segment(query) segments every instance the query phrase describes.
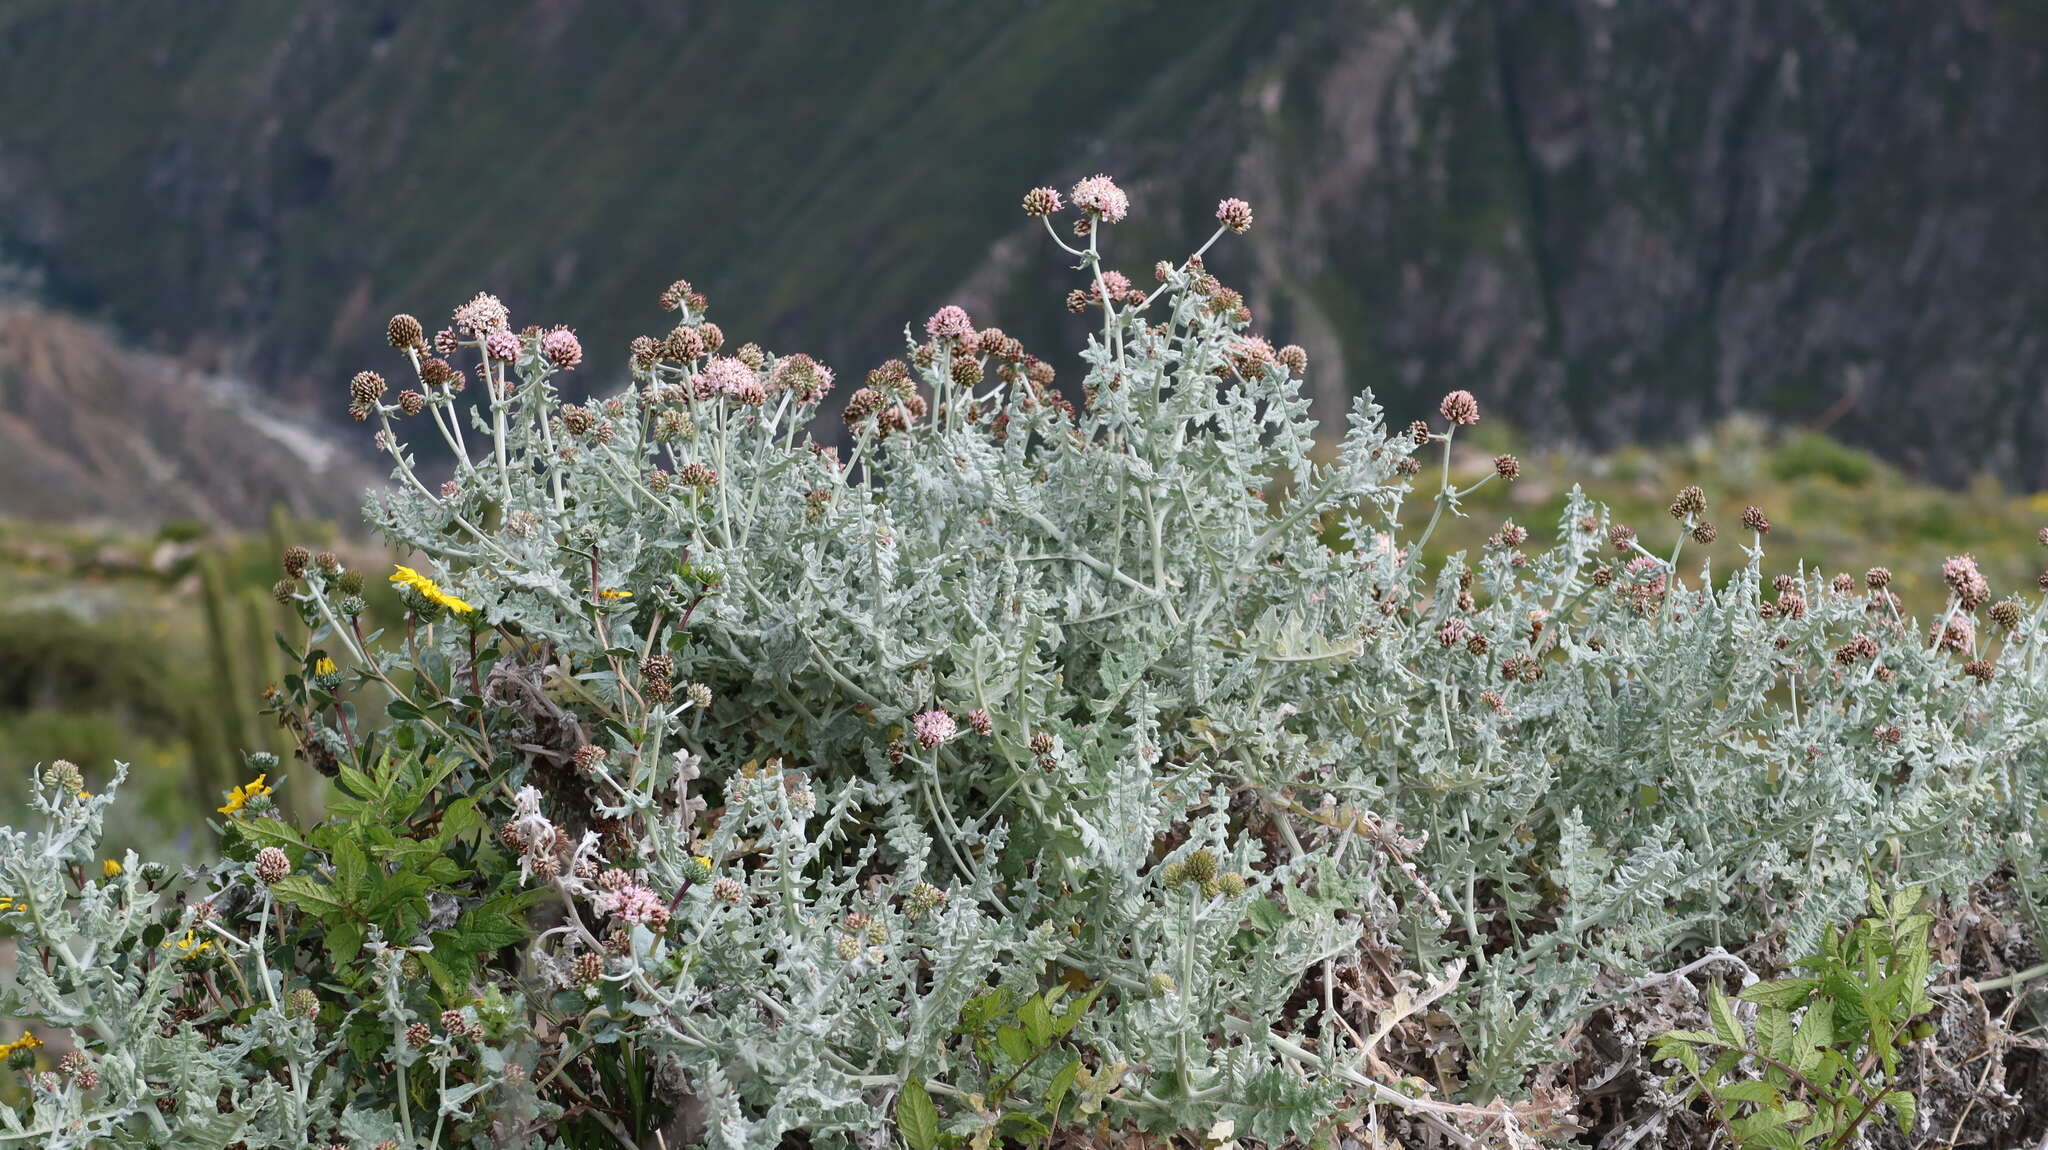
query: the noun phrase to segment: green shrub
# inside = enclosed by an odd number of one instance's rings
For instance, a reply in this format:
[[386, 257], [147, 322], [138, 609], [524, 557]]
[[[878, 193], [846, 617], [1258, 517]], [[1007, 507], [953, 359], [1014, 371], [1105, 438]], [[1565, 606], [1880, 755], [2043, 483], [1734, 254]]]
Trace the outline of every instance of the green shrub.
[[1818, 433], [1802, 433], [1791, 437], [1770, 457], [1770, 471], [1775, 478], [1787, 482], [1809, 477], [1824, 477], [1848, 487], [1860, 487], [1869, 481], [1875, 467], [1868, 455]]

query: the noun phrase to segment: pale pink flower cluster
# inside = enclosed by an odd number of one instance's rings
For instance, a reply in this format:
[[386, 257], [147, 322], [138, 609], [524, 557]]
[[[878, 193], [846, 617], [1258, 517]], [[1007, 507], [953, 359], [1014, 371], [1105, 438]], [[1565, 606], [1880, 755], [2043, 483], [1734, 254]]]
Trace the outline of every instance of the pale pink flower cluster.
[[723, 395], [754, 404], [765, 398], [765, 389], [756, 372], [744, 362], [735, 357], [714, 357], [693, 380], [698, 398], [708, 398], [718, 395]]
[[520, 353], [520, 341], [517, 335], [508, 329], [500, 328], [489, 333], [484, 339], [484, 348], [490, 359], [507, 362], [516, 361]]
[[600, 891], [593, 899], [593, 905], [600, 913], [623, 922], [645, 925], [657, 932], [667, 924], [670, 913], [665, 903], [654, 891], [642, 884], [635, 882], [617, 889]]
[[509, 311], [496, 296], [486, 293], [480, 293], [469, 302], [455, 309], [452, 318], [457, 329], [472, 337], [480, 336], [507, 328], [509, 324]]
[[954, 738], [957, 733], [957, 723], [946, 710], [933, 708], [912, 717], [912, 729], [918, 743], [926, 749], [934, 748]]
[[1239, 198], [1230, 198], [1220, 201], [1216, 214], [1218, 221], [1232, 232], [1241, 234], [1247, 231], [1253, 222], [1252, 210], [1248, 202]]
[[1109, 223], [1121, 222], [1128, 214], [1129, 202], [1127, 194], [1105, 175], [1098, 174], [1076, 182], [1071, 193], [1071, 199], [1076, 206]]
[[1938, 648], [1958, 653], [1968, 653], [1974, 649], [1976, 638], [1974, 621], [1966, 615], [1955, 615], [1945, 620], [1937, 620], [1931, 630], [1930, 639]]
[[974, 336], [976, 332], [972, 319], [962, 307], [950, 304], [941, 308], [928, 319], [925, 325], [926, 333], [934, 339], [948, 339], [965, 340]]
[[1637, 556], [1629, 561], [1625, 568], [1627, 574], [1638, 581], [1646, 580], [1655, 591], [1661, 592], [1665, 584], [1664, 563], [1660, 560], [1650, 556]]
[[564, 370], [573, 369], [581, 363], [583, 353], [580, 342], [574, 333], [566, 327], [558, 327], [542, 336], [539, 347], [542, 356], [557, 369]]
[[1408, 549], [1396, 547], [1394, 538], [1390, 533], [1376, 531], [1370, 548], [1359, 552], [1361, 558], [1369, 558], [1375, 555], [1382, 557], [1392, 564], [1397, 566], [1405, 562], [1408, 555]]
[[1988, 600], [1990, 594], [1988, 583], [1972, 556], [1967, 554], [1948, 558], [1942, 568], [1943, 580], [1955, 594], [1965, 610], [1973, 610]]
[[1468, 391], [1460, 389], [1447, 394], [1440, 403], [1440, 413], [1449, 422], [1455, 425], [1468, 426], [1476, 423], [1479, 418], [1479, 406], [1475, 397]]

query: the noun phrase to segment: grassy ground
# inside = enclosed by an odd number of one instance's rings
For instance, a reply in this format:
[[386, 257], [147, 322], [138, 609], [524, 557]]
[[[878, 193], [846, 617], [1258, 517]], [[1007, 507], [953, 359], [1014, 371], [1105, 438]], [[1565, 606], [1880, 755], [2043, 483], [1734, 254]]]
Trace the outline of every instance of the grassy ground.
[[[1648, 549], [1666, 555], [1679, 533], [1666, 509], [1680, 486], [1701, 485], [1720, 536], [1711, 546], [1687, 541], [1679, 564], [1690, 575], [1709, 559], [1717, 576], [1741, 567], [1751, 536], [1738, 522], [1744, 506], [1760, 506], [1773, 526], [1765, 541], [1767, 573], [1806, 569], [1862, 575], [1870, 566], [1889, 566], [1906, 611], [1926, 615], [1946, 606], [1938, 568], [1945, 557], [1965, 553], [1975, 554], [1997, 595], [2034, 591], [2048, 560], [2035, 535], [2048, 521], [2048, 493], [2020, 495], [1986, 482], [1958, 492], [1921, 483], [1863, 453], [1809, 433], [1774, 434], [1753, 423], [1736, 420], [1691, 443], [1657, 448], [1633, 448], [1599, 458], [1564, 452], [1522, 454], [1522, 477], [1511, 485], [1495, 480], [1465, 501], [1468, 517], [1440, 527], [1428, 550], [1437, 555], [1478, 548], [1508, 517], [1531, 531], [1531, 550], [1552, 540], [1569, 490], [1576, 481], [1594, 499], [1609, 505], [1617, 521], [1636, 527]], [[1469, 449], [1454, 452], [1454, 480], [1465, 487], [1491, 470], [1494, 453], [1517, 451], [1513, 434], [1482, 424]], [[1429, 454], [1419, 491], [1434, 492], [1436, 457]], [[1430, 513], [1426, 494], [1406, 509], [1418, 525]]]
[[[153, 535], [127, 529], [0, 521], [0, 765], [0, 823], [21, 809], [32, 767], [63, 757], [83, 766], [92, 789], [104, 784], [116, 760], [131, 764], [130, 802], [118, 804], [109, 842], [181, 854], [193, 831], [242, 772], [240, 749], [288, 751], [257, 711], [260, 690], [283, 674], [283, 655], [271, 638], [290, 621], [271, 596], [283, 539], [328, 547], [337, 539], [334, 527], [279, 523], [269, 534], [212, 534], [190, 524], [170, 524]], [[339, 548], [365, 570], [383, 570], [384, 557], [358, 546]], [[373, 580], [372, 606], [395, 614], [396, 600]]]

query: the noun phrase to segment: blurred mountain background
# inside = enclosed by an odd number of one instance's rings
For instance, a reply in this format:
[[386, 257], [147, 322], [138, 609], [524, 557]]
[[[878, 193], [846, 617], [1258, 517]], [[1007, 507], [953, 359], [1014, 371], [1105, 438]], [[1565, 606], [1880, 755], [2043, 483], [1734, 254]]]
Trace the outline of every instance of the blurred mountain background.
[[727, 332], [858, 372], [901, 350], [901, 327], [952, 300], [1043, 350], [1073, 345], [1082, 331], [1053, 305], [1071, 278], [1015, 205], [1024, 188], [1107, 170], [1131, 189], [1137, 210], [1108, 240], [1111, 263], [1136, 277], [1206, 238], [1218, 197], [1249, 198], [1260, 222], [1213, 261], [1275, 339], [1305, 344], [1324, 412], [1368, 386], [1401, 413], [1463, 386], [1539, 440], [1603, 447], [1684, 437], [1737, 410], [1825, 429], [1918, 475], [1956, 485], [1983, 471], [2025, 488], [2048, 486], [2048, 4], [2040, 0], [1734, 0], [1714, 5], [1604, 0], [903, 2], [850, 5], [587, 2], [125, 4], [102, 0], [12, 0], [0, 6], [0, 211], [0, 253], [53, 306], [314, 416], [338, 414], [352, 371], [399, 366], [381, 341], [382, 319], [402, 310], [434, 320], [481, 288], [503, 295], [520, 321], [576, 325], [594, 356], [584, 380], [611, 382], [631, 336], [662, 326], [653, 296], [678, 275], [698, 283]]
[[[352, 372], [406, 370], [382, 338], [387, 315], [412, 311], [433, 326], [479, 289], [502, 295], [518, 323], [568, 323], [584, 338], [583, 387], [617, 387], [629, 338], [666, 327], [654, 298], [673, 278], [691, 278], [732, 340], [815, 354], [850, 379], [902, 349], [902, 330], [950, 301], [1017, 336], [1068, 374], [1085, 328], [1057, 304], [1075, 277], [1017, 206], [1024, 189], [1106, 171], [1132, 192], [1134, 215], [1106, 237], [1110, 264], [1139, 280], [1207, 238], [1220, 197], [1251, 200], [1258, 223], [1212, 256], [1272, 340], [1305, 345], [1318, 415], [1333, 419], [1366, 387], [1404, 422], [1458, 386], [1477, 392], [1489, 415], [1474, 446], [1533, 453], [1520, 485], [1491, 488], [1442, 545], [1472, 546], [1510, 513], [1542, 535], [1575, 478], [1633, 522], [1655, 522], [1676, 484], [1700, 481], [1724, 507], [1760, 502], [1774, 517], [1773, 565], [1895, 566], [1911, 606], [1927, 611], [1939, 556], [1974, 549], [2003, 593], [2035, 581], [2048, 451], [2048, 0], [1317, 0], [893, 0], [864, 4], [529, 0], [116, 3], [111, 0], [0, 0], [0, 299], [0, 666], [37, 670], [0, 678], [0, 762], [95, 761], [138, 747], [197, 808], [238, 768], [230, 748], [264, 745], [252, 697], [274, 674], [268, 584], [284, 542], [350, 547], [362, 491], [378, 482], [363, 428], [340, 420]], [[1738, 531], [1726, 531], [1714, 569], [1740, 563]]]

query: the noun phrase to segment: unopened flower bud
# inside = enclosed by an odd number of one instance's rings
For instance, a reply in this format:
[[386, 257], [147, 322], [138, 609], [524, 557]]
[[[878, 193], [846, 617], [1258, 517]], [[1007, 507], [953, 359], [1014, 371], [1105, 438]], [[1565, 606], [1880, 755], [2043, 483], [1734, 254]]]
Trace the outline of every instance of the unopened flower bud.
[[1025, 193], [1021, 205], [1028, 216], [1043, 217], [1059, 211], [1064, 207], [1062, 196], [1057, 190], [1051, 187], [1036, 187]]
[[394, 349], [404, 350], [421, 346], [424, 340], [424, 328], [417, 318], [409, 314], [400, 313], [392, 316], [387, 324], [387, 340]]
[[387, 384], [381, 375], [372, 371], [361, 371], [351, 378], [349, 390], [351, 399], [356, 405], [367, 406], [374, 404], [387, 391]]

